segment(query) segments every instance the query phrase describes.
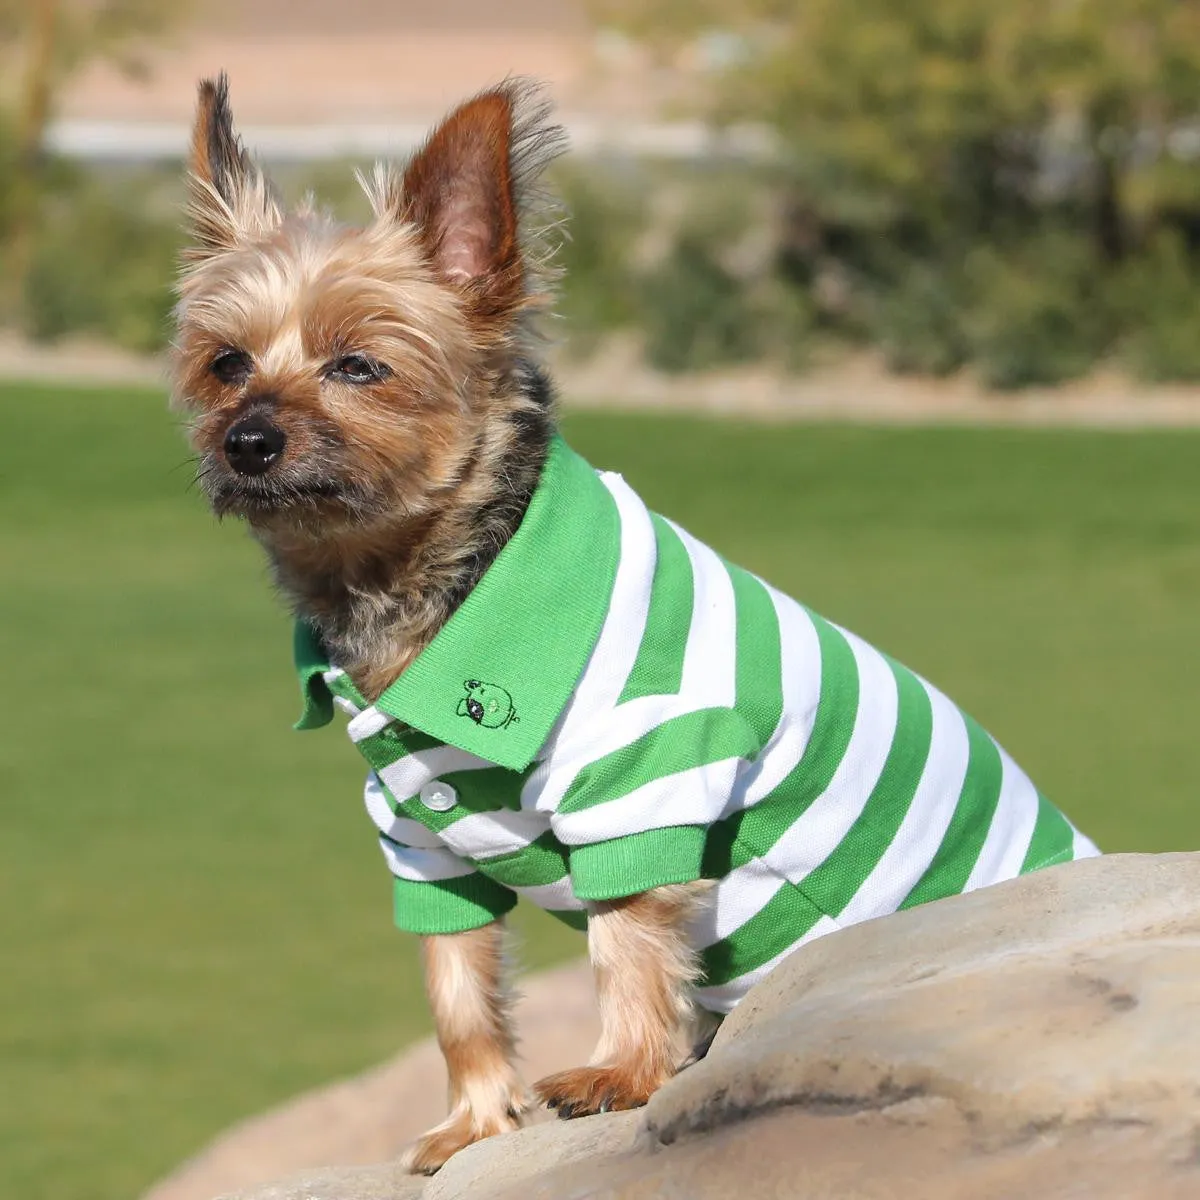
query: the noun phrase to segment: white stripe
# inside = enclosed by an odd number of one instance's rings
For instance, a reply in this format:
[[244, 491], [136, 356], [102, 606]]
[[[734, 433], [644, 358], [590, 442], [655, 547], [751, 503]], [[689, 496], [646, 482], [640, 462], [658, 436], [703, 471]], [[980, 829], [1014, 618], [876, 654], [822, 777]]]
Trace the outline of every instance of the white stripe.
[[694, 591], [693, 614], [685, 651], [684, 682], [678, 695], [655, 695], [629, 700], [589, 726], [581, 726], [577, 737], [552, 749], [543, 765], [527, 780], [522, 799], [523, 806], [554, 812], [581, 768], [637, 740], [672, 718], [712, 707], [732, 708], [736, 698], [736, 614], [734, 589], [729, 574], [717, 554], [677, 529], [692, 562]]
[[332, 697], [335, 707], [352, 718], [356, 718], [360, 711], [356, 705], [349, 699], [335, 693]]
[[[799, 764], [808, 745], [820, 700], [822, 655], [817, 630], [807, 610], [789, 597], [763, 583], [774, 605], [779, 626], [782, 673], [783, 707], [780, 720], [764, 751], [745, 773], [722, 812], [722, 817], [752, 806], [773, 793]], [[702, 948], [728, 937], [757, 915], [787, 881], [761, 858], [755, 858], [734, 869], [715, 885], [696, 927], [697, 945]]]
[[680, 694], [691, 698], [693, 709], [712, 707], [733, 707], [736, 697], [736, 657], [737, 651], [735, 594], [729, 572], [716, 553], [672, 522], [668, 522], [687, 550], [693, 573], [693, 613], [684, 655]]
[[377, 734], [391, 722], [393, 718], [372, 706], [360, 711], [347, 726], [347, 731], [352, 741], [356, 743]]
[[805, 935], [766, 963], [724, 984], [696, 989], [695, 995], [699, 1005], [709, 1011], [720, 1013], [729, 1013], [751, 988], [763, 979], [781, 963], [803, 945], [820, 937], [836, 931], [841, 927], [839, 923], [827, 917], [822, 917]]
[[427, 784], [442, 775], [458, 771], [487, 769], [495, 765], [487, 760], [446, 745], [440, 745], [412, 753], [379, 770], [378, 775], [398, 802], [411, 799]]
[[493, 857], [524, 849], [549, 829], [549, 820], [542, 814], [524, 811], [499, 810], [490, 812], [472, 813], [443, 828], [440, 833], [441, 840], [458, 854], [476, 859]]
[[1095, 843], [1077, 829], [1073, 829], [1074, 834], [1073, 841], [1073, 859], [1079, 859], [1100, 856], [1101, 852]]
[[730, 936], [752, 919], [771, 901], [781, 888], [792, 886], [759, 857], [736, 869], [715, 884], [706, 897], [706, 903], [697, 915], [692, 926], [694, 944], [697, 949], [702, 949]]
[[997, 805], [983, 847], [963, 889], [964, 893], [1017, 875], [1028, 851], [1036, 823], [1038, 808], [1038, 797], [1034, 785], [1002, 748], [997, 746], [1002, 765], [1002, 781]]
[[821, 658], [819, 638], [811, 617], [800, 604], [763, 583], [774, 605], [779, 626], [783, 708], [779, 722], [767, 745], [743, 778], [741, 785], [731, 796], [721, 816], [755, 805], [773, 792], [799, 764], [808, 745], [819, 704], [821, 687]]
[[606, 473], [599, 476], [616, 503], [620, 524], [620, 551], [609, 607], [592, 653], [575, 688], [546, 741], [543, 752], [549, 760], [557, 747], [573, 738], [580, 728], [601, 720], [616, 704], [631, 672], [645, 630], [657, 558], [656, 538], [648, 509], [620, 476]]
[[[933, 722], [929, 757], [911, 805], [895, 837], [873, 871], [838, 920], [845, 925], [895, 911], [935, 855], [956, 808], [968, 765], [969, 745], [963, 716], [941, 692], [919, 680], [930, 696]], [[732, 870], [714, 889], [710, 928], [702, 930], [701, 946], [708, 946], [736, 932], [772, 899], [782, 881], [780, 874], [759, 858]]]
[[713, 763], [687, 769], [652, 780], [619, 797], [602, 802], [576, 812], [555, 812], [551, 818], [551, 825], [557, 839], [565, 845], [590, 844], [649, 830], [688, 825], [708, 827], [717, 819], [734, 785], [738, 771], [744, 764], [744, 759], [733, 757]]
[[368, 812], [379, 831], [393, 841], [413, 848], [434, 849], [443, 848], [444, 844], [437, 834], [415, 820], [396, 814], [388, 801], [378, 777], [373, 770], [368, 775], [364, 792], [365, 804]]
[[414, 882], [433, 882], [465, 876], [475, 873], [475, 868], [447, 849], [438, 850], [398, 846], [381, 837], [379, 843], [392, 874], [397, 877]]
[[955, 812], [968, 769], [969, 743], [966, 725], [961, 713], [941, 692], [917, 678], [930, 699], [932, 722], [929, 754], [912, 802], [889, 846], [851, 901], [837, 916], [841, 924], [850, 924], [894, 912], [933, 861]]
[[840, 629], [854, 657], [859, 679], [859, 702], [854, 725], [845, 753], [826, 789], [763, 856], [769, 864], [791, 881], [798, 884], [837, 849], [865, 807], [881, 775], [896, 732], [898, 707], [898, 695], [895, 677], [883, 656], [854, 635]]
[[546, 910], [559, 911], [583, 911], [587, 906], [573, 894], [570, 877], [566, 876], [550, 884], [512, 888], [519, 896]]

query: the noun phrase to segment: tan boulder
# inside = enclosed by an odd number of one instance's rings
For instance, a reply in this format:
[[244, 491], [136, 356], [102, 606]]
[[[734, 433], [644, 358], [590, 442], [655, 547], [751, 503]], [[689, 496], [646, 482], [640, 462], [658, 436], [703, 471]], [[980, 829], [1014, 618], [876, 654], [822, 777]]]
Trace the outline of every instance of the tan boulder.
[[1200, 854], [1114, 856], [1071, 864], [842, 931], [802, 949], [750, 994], [719, 1034], [707, 1059], [674, 1079], [641, 1111], [525, 1130], [469, 1149], [426, 1186], [382, 1172], [347, 1180], [315, 1175], [285, 1191], [252, 1193], [241, 1200], [375, 1200], [382, 1196], [431, 1200], [701, 1200], [730, 1197], [860, 1200], [1007, 1200], [1011, 1197], [1077, 1197], [1081, 1200], [1182, 1200], [1200, 1194]]
[[[446, 1116], [446, 1074], [441, 1054], [434, 1039], [427, 1039], [367, 1072], [302, 1094], [279, 1107], [235, 1125], [145, 1193], [142, 1200], [203, 1200], [336, 1163], [346, 1166], [378, 1163], [395, 1155], [399, 1149]], [[588, 1060], [599, 1032], [590, 968], [581, 962], [538, 974], [523, 982], [516, 1011], [523, 1074], [528, 1082]], [[550, 1114], [540, 1113], [536, 1119], [550, 1121]]]

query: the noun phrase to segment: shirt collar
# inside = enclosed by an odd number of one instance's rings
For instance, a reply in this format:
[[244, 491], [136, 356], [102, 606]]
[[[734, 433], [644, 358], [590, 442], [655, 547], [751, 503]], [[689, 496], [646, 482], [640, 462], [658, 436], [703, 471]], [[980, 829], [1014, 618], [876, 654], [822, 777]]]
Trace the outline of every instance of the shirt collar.
[[[510, 769], [523, 770], [536, 756], [578, 682], [597, 639], [610, 602], [620, 548], [620, 523], [614, 499], [592, 468], [557, 436], [552, 442], [542, 476], [520, 526], [482, 578], [432, 642], [376, 701], [377, 709], [440, 740]], [[301, 621], [296, 628], [295, 659], [306, 706], [296, 728], [305, 729], [325, 724], [332, 718], [332, 699], [322, 677], [330, 663], [312, 629]]]

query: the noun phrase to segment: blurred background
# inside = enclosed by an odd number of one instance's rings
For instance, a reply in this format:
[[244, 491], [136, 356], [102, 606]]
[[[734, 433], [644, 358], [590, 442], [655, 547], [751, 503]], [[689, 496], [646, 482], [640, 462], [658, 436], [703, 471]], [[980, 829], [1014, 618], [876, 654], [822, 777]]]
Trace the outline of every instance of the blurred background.
[[[161, 383], [179, 231], [180, 169], [197, 77], [228, 69], [241, 130], [290, 197], [312, 190], [352, 219], [364, 210], [350, 167], [410, 151], [448, 105], [513, 72], [546, 79], [573, 143], [552, 179], [569, 215], [560, 315], [550, 341], [570, 439], [597, 464], [622, 471], [649, 501], [722, 551], [921, 671], [988, 726], [1052, 797], [1107, 850], [1163, 851], [1200, 845], [1200, 760], [1190, 722], [1197, 695], [1200, 365], [1200, 5], [1178, 0], [792, 0], [508, 0], [240, 0], [0, 0], [0, 655], [7, 668], [0, 746], [0, 1196], [85, 1200], [138, 1196], [227, 1125], [309, 1087], [368, 1066], [428, 1031], [414, 947], [390, 928], [389, 882], [360, 807], [359, 768], [339, 733], [295, 735], [288, 624], [242, 529], [214, 524], [191, 485], [191, 464]], [[535, 915], [521, 918], [526, 963], [545, 966], [583, 947]]]

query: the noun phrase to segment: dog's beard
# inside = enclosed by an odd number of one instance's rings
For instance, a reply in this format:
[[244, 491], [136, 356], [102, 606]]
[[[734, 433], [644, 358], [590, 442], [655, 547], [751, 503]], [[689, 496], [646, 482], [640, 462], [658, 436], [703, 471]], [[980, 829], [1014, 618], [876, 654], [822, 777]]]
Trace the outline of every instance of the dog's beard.
[[219, 460], [203, 460], [196, 477], [217, 517], [235, 516], [249, 519], [294, 516], [308, 524], [324, 519], [332, 525], [364, 520], [378, 513], [381, 507], [361, 485], [350, 483], [325, 472], [274, 469], [259, 476], [239, 476], [231, 472]]

